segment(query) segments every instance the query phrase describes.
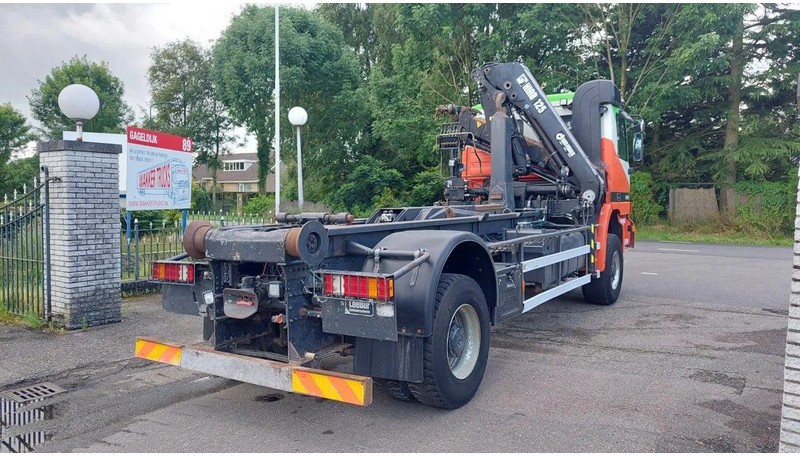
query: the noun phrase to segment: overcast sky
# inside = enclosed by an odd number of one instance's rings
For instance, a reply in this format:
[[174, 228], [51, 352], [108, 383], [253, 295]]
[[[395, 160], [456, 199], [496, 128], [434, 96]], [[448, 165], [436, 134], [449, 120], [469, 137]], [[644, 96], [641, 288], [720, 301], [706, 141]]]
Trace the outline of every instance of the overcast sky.
[[[91, 61], [107, 61], [112, 72], [124, 82], [125, 88], [124, 98], [140, 119], [149, 106], [149, 93], [146, 78], [152, 47], [188, 37], [207, 47], [230, 22], [231, 17], [240, 11], [243, 3], [215, 1], [208, 2], [161, 4], [0, 4], [0, 104], [9, 103], [32, 121], [27, 97], [38, 84], [36, 80], [43, 80], [52, 68], [77, 55], [86, 55]], [[240, 151], [255, 147], [252, 143]]]

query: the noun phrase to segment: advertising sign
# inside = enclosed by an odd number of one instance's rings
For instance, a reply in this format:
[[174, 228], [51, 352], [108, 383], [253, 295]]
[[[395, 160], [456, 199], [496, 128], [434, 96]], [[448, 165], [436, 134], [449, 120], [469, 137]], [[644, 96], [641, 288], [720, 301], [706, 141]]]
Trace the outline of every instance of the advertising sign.
[[193, 144], [192, 139], [144, 129], [128, 126], [126, 134], [128, 146], [126, 178], [127, 186], [126, 193], [128, 210], [189, 209], [191, 202], [191, 174], [193, 158], [192, 151]]

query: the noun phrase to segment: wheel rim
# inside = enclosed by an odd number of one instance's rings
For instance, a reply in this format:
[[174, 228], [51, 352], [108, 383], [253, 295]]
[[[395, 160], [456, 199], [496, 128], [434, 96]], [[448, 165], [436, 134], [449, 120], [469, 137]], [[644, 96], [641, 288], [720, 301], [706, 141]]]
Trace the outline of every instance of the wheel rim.
[[621, 273], [619, 252], [615, 251], [612, 257], [611, 271], [612, 275], [611, 288], [616, 289], [619, 285]]
[[448, 365], [453, 375], [457, 378], [462, 380], [468, 377], [476, 366], [480, 349], [481, 335], [480, 321], [475, 308], [468, 304], [463, 304], [453, 313], [448, 330], [447, 349]]

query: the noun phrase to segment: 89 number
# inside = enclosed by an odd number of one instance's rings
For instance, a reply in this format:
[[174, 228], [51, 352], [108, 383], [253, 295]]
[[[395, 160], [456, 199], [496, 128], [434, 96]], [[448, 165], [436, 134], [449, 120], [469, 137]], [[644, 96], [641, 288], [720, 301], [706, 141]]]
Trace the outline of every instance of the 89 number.
[[182, 141], [182, 150], [185, 152], [191, 152], [192, 148], [192, 140], [189, 138], [184, 138]]

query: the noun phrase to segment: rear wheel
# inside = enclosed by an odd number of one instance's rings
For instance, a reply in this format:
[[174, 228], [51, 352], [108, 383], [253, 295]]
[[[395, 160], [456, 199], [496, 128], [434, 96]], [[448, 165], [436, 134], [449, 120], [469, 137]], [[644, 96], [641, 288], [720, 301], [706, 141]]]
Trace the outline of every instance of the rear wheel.
[[415, 402], [416, 400], [409, 388], [407, 383], [402, 381], [386, 379], [381, 379], [375, 378], [374, 382], [377, 388], [378, 389], [386, 394], [390, 395], [393, 399], [409, 402]]
[[614, 234], [608, 234], [607, 239], [605, 265], [605, 269], [601, 273], [599, 278], [593, 278], [591, 282], [582, 287], [583, 294], [586, 300], [591, 303], [603, 305], [610, 305], [616, 302], [619, 296], [622, 284], [624, 264], [621, 242], [618, 236]]
[[457, 274], [442, 274], [437, 291], [433, 334], [424, 341], [424, 379], [422, 383], [408, 383], [408, 387], [416, 399], [424, 404], [440, 408], [453, 409], [463, 406], [472, 398], [479, 388], [486, 366], [489, 344], [489, 314], [485, 298], [479, 285], [469, 277]]

